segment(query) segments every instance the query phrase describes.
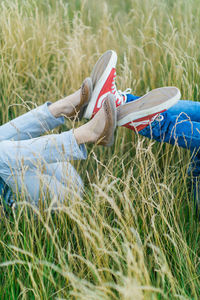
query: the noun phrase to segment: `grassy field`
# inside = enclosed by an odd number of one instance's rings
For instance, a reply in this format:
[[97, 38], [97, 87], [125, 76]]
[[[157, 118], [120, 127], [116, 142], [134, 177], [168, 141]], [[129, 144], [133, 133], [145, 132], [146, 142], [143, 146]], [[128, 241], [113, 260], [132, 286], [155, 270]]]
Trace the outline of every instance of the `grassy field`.
[[[42, 210], [38, 211], [26, 203], [21, 205], [17, 213], [0, 222], [0, 299], [122, 299], [126, 300], [159, 299], [200, 299], [200, 226], [195, 214], [195, 206], [187, 185], [187, 169], [190, 157], [188, 152], [175, 146], [159, 144], [137, 135], [125, 128], [119, 128], [116, 134], [116, 142], [109, 150], [102, 147], [88, 146], [88, 160], [74, 164], [85, 182], [85, 194], [83, 200], [66, 198], [65, 204], [54, 214]], [[0, 119], [2, 124], [46, 101], [54, 101], [78, 89], [83, 79], [89, 75], [94, 64], [101, 54], [108, 49], [114, 49], [118, 54], [117, 85], [121, 90], [131, 87], [136, 95], [141, 95], [156, 87], [171, 85], [177, 86], [181, 91], [183, 99], [189, 99], [197, 101], [200, 97], [199, 87], [200, 77], [200, 0], [101, 0], [70, 1], [40, 0], [1, 0], [0, 6]], [[67, 123], [55, 133], [78, 125]], [[23, 195], [19, 195], [19, 201], [24, 201]]]

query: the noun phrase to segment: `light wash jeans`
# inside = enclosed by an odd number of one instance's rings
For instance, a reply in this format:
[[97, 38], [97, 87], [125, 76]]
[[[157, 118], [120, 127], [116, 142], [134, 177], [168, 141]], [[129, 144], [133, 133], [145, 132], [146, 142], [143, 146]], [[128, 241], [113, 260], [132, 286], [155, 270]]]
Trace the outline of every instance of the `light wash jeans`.
[[73, 160], [86, 159], [87, 155], [86, 150], [84, 145], [78, 145], [74, 137], [72, 130], [59, 134], [55, 134], [38, 137], [64, 123], [64, 117], [56, 118], [50, 113], [48, 107], [50, 103], [45, 104], [11, 121], [0, 127], [0, 194], [8, 205], [12, 205], [14, 199], [12, 192], [24, 193], [27, 198], [37, 205], [40, 196], [45, 196], [48, 191], [51, 197], [56, 197], [57, 201], [62, 201], [68, 195], [73, 196], [76, 192], [79, 196], [82, 191], [83, 187], [82, 180], [73, 167], [68, 161]]

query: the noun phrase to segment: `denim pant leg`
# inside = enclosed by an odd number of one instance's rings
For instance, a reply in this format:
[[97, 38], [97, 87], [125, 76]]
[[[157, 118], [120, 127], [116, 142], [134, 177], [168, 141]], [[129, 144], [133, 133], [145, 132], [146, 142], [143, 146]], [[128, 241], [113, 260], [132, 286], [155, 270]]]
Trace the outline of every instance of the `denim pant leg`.
[[190, 185], [194, 193], [194, 199], [196, 203], [197, 212], [200, 207], [200, 186], [198, 176], [199, 178], [200, 172], [200, 122], [191, 121], [191, 119], [184, 113], [180, 113], [180, 116], [173, 115], [168, 111], [160, 115], [164, 119], [160, 121], [156, 120], [149, 126], [138, 132], [142, 135], [156, 140], [160, 142], [165, 142], [185, 148], [190, 150], [192, 154], [193, 159], [190, 165], [189, 171], [192, 175], [196, 177], [192, 180]]
[[[190, 176], [190, 185], [192, 192], [193, 190], [194, 199], [196, 204], [197, 214], [200, 220], [200, 151], [195, 151], [197, 152], [191, 153], [192, 157], [192, 159], [190, 165], [188, 169], [188, 173]], [[178, 115], [181, 111], [185, 113], [191, 120], [200, 124], [200, 102], [197, 102], [185, 100], [181, 100], [169, 110], [168, 111], [175, 115]]]
[[[60, 162], [65, 162], [70, 160], [85, 159], [87, 158], [86, 150], [84, 145], [78, 145], [73, 134], [72, 129], [71, 131], [65, 132], [61, 134], [57, 134], [45, 136], [38, 138], [19, 141], [2, 141], [0, 149], [0, 175], [9, 187], [15, 191], [21, 192], [24, 179], [27, 186], [31, 187], [37, 191], [38, 186], [38, 180], [36, 175], [34, 178], [34, 171], [38, 176], [38, 169], [44, 169], [49, 164]], [[44, 178], [47, 182], [47, 179], [52, 180], [48, 173]], [[77, 185], [76, 180], [73, 185]], [[28, 193], [30, 196], [31, 192]]]
[[[192, 159], [190, 167], [188, 170], [188, 173], [192, 173], [194, 177], [200, 175], [200, 152], [196, 151], [194, 155], [194, 146], [190, 147], [191, 142], [194, 143], [194, 135], [192, 140], [191, 137], [192, 133], [191, 129], [194, 125], [197, 136], [200, 122], [200, 102], [187, 100], [179, 100], [175, 105], [170, 108], [164, 116], [164, 121], [159, 126], [155, 120], [155, 124], [152, 124], [152, 132], [150, 133], [151, 129], [150, 127], [142, 130], [139, 133], [144, 136], [155, 139], [160, 142], [163, 141], [173, 144], [176, 142], [180, 146], [191, 150], [191, 155]], [[139, 97], [128, 93], [127, 98], [127, 102], [131, 102], [138, 99]], [[195, 142], [195, 147], [197, 150], [200, 145]], [[183, 125], [182, 130], [179, 128]], [[180, 137], [183, 132], [184, 136]], [[195, 122], [192, 126], [191, 122]], [[191, 123], [185, 123], [185, 121]], [[177, 124], [181, 122], [182, 124]]]
[[[172, 144], [176, 144], [181, 147], [189, 149], [193, 152], [195, 149], [197, 156], [200, 145], [199, 141], [200, 137], [200, 102], [196, 102], [187, 100], [179, 100], [177, 103], [165, 112], [161, 114], [160, 121], [156, 120], [151, 124], [147, 127], [140, 131], [139, 130], [139, 134], [156, 140], [160, 142], [166, 142]], [[127, 94], [127, 102], [131, 102], [137, 100], [139, 97], [131, 94]], [[200, 173], [200, 167], [199, 169], [199, 175]]]
[[64, 117], [55, 118], [49, 111], [48, 106], [52, 103], [48, 102], [24, 114], [5, 124], [0, 127], [0, 141], [9, 140], [14, 140], [16, 141], [29, 139], [37, 137], [54, 128], [64, 123]]
[[[174, 115], [178, 115], [181, 113], [179, 112], [183, 112], [192, 120], [190, 121], [200, 122], [200, 102], [196, 102], [187, 100], [179, 100], [178, 103], [169, 109], [168, 112], [172, 113]], [[188, 174], [192, 175], [192, 176], [196, 177], [200, 176], [200, 152], [196, 152], [198, 153], [191, 153], [192, 160], [188, 169]]]
[[[11, 140], [24, 140], [32, 138], [37, 137], [54, 128], [64, 123], [64, 117], [56, 118], [49, 112], [48, 106], [52, 103], [48, 102], [24, 114], [5, 124], [0, 127], [0, 141]], [[12, 197], [12, 193], [2, 178], [0, 176], [0, 197], [2, 197], [6, 203], [12, 204], [13, 202]], [[0, 167], [1, 169], [1, 164]]]
[[164, 142], [168, 143], [191, 150], [192, 153], [198, 154], [200, 146], [200, 122], [196, 122], [192, 121], [185, 113], [180, 113], [180, 116], [172, 115], [168, 110], [160, 115], [161, 117], [145, 128], [138, 132], [142, 135], [160, 142]]
[[[41, 199], [44, 201], [44, 199], [48, 199], [48, 194], [54, 202], [54, 206], [60, 203], [63, 203], [64, 199], [72, 199], [76, 198], [81, 199], [83, 191], [83, 183], [80, 177], [72, 165], [68, 162], [61, 163], [60, 161], [56, 163], [48, 164], [42, 167], [38, 166], [35, 168], [31, 168], [24, 171], [18, 173], [17, 180], [17, 184], [20, 189], [20, 191], [26, 198], [30, 202], [38, 207], [38, 200]], [[43, 204], [46, 206], [46, 203]]]
[[176, 104], [169, 109], [168, 110], [169, 113], [177, 116], [181, 114], [179, 113], [184, 113], [189, 117], [191, 121], [200, 122], [200, 102], [187, 100], [179, 100]]
[[76, 192], [81, 195], [83, 191], [84, 187], [83, 181], [73, 166], [68, 162], [56, 162], [58, 163], [47, 164], [45, 169], [45, 173], [50, 176], [54, 176], [60, 183], [69, 189], [74, 189], [75, 187]]
[[[166, 113], [161, 114], [162, 121], [155, 121], [149, 126], [140, 131], [139, 130], [139, 134], [156, 140], [160, 142], [166, 142], [172, 144], [176, 144], [181, 147], [186, 148], [191, 150], [192, 159], [190, 165], [188, 169], [188, 173], [191, 177], [190, 186], [193, 191], [194, 199], [196, 204], [197, 214], [200, 220], [200, 150], [199, 152], [200, 144], [200, 102], [196, 102], [187, 100], [179, 100], [176, 104], [169, 109]], [[128, 102], [135, 101], [138, 97], [130, 94], [127, 97]]]

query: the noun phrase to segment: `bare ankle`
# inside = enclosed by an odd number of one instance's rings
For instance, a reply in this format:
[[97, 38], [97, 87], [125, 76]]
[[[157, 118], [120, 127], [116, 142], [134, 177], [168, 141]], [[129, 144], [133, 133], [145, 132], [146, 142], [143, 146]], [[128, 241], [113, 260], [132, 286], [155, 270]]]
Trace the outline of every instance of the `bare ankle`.
[[93, 143], [97, 142], [104, 129], [105, 125], [105, 115], [103, 110], [101, 109], [95, 116], [94, 118], [89, 121], [89, 122], [74, 130], [74, 135], [76, 140], [78, 144], [89, 143]]
[[76, 140], [78, 145], [88, 143], [90, 143], [94, 142], [94, 138], [95, 140], [93, 133], [90, 129], [90, 127], [87, 122], [85, 125], [84, 123], [84, 125], [80, 127], [75, 129], [74, 132], [74, 136]]
[[57, 106], [57, 102], [50, 104], [48, 107], [49, 110], [52, 115], [56, 118], [58, 118], [59, 117], [61, 112], [60, 113], [60, 109], [58, 105]]
[[53, 116], [57, 118], [61, 116], [66, 116], [66, 117], [70, 116], [73, 111], [74, 111], [76, 107], [80, 102], [80, 90], [79, 90], [74, 93], [53, 103], [49, 106], [49, 110]]

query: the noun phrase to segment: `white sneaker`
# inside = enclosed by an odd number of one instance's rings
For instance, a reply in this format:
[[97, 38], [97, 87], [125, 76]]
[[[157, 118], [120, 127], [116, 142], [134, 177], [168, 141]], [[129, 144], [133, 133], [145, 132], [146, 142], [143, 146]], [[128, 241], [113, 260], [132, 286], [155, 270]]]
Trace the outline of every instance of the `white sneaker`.
[[143, 129], [152, 123], [156, 119], [161, 121], [162, 117], [161, 113], [165, 111], [178, 102], [181, 96], [179, 89], [175, 87], [161, 87], [163, 88], [158, 88], [151, 91], [142, 97], [117, 108], [117, 126], [123, 126], [137, 132]]
[[117, 91], [115, 83], [116, 74], [116, 70], [117, 56], [116, 52], [112, 50], [108, 50], [101, 56], [95, 65], [92, 71], [91, 75], [93, 86], [93, 91], [91, 99], [84, 113], [84, 117], [88, 119], [92, 118], [98, 111], [101, 107], [107, 95], [111, 93], [115, 96], [115, 101], [116, 107], [120, 105], [126, 101], [126, 95], [118, 91]]

